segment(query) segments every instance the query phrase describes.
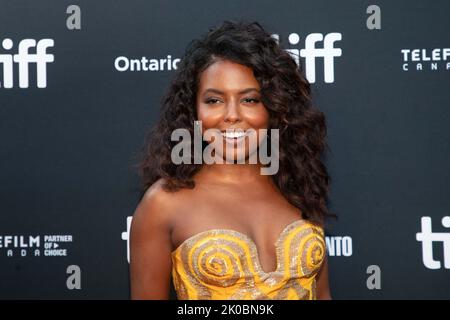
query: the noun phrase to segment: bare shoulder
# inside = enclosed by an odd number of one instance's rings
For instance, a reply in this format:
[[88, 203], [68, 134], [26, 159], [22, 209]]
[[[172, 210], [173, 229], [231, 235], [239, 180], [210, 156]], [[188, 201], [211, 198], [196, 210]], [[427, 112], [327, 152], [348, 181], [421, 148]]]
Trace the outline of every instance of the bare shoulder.
[[150, 186], [146, 191], [139, 203], [133, 215], [133, 221], [135, 225], [138, 223], [142, 225], [155, 224], [168, 230], [171, 229], [173, 217], [175, 213], [177, 203], [175, 193], [165, 191], [162, 186], [165, 182], [164, 179], [160, 179]]
[[172, 218], [175, 212], [175, 208], [172, 193], [165, 191], [162, 187], [164, 181], [160, 180], [146, 190], [133, 215], [130, 232], [130, 271], [131, 297], [134, 299], [167, 299], [169, 295], [169, 289], [171, 265], [171, 238]]

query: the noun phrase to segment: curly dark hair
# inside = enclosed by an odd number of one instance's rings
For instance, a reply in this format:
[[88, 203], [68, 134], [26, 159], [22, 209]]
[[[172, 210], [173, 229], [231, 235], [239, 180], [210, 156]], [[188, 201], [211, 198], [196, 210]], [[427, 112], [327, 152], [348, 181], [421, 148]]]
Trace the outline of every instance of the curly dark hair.
[[137, 164], [143, 185], [143, 192], [161, 177], [167, 182], [162, 186], [164, 190], [171, 192], [184, 188], [194, 188], [193, 175], [200, 170], [202, 164], [174, 164], [171, 160], [171, 151], [176, 142], [171, 142], [171, 134], [174, 129], [185, 128], [193, 135], [193, 122], [197, 119], [196, 108], [196, 97], [200, 73], [220, 58], [244, 65], [252, 69], [261, 89], [261, 100], [269, 113], [269, 128], [279, 128], [279, 172], [271, 176], [275, 184], [290, 203], [301, 210], [303, 217], [313, 222], [323, 224], [327, 216], [337, 216], [328, 211], [326, 204], [330, 178], [325, 167], [320, 158], [328, 146], [326, 142], [326, 121], [324, 113], [313, 107], [311, 96], [310, 84], [302, 74], [302, 66], [299, 67], [291, 55], [257, 22], [232, 21], [226, 20], [218, 27], [209, 29], [208, 33], [199, 39], [192, 40], [188, 45], [179, 65], [175, 76], [162, 100], [161, 116], [158, 122], [149, 130], [141, 151], [141, 158]]

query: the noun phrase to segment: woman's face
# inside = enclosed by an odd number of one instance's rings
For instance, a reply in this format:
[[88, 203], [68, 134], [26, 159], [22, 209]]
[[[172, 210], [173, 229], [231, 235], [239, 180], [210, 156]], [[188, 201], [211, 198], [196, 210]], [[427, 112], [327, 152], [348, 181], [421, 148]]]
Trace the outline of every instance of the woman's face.
[[[224, 160], [227, 152], [232, 153], [233, 159], [238, 159], [238, 155], [245, 155], [245, 158], [254, 153], [265, 136], [259, 132], [259, 129], [267, 129], [269, 124], [269, 114], [266, 108], [262, 103], [259, 83], [254, 77], [252, 69], [246, 66], [227, 60], [218, 60], [202, 72], [200, 76], [196, 102], [198, 119], [202, 121], [203, 132], [209, 129], [218, 129], [223, 133], [222, 137], [223, 141], [224, 150], [216, 150]], [[233, 138], [232, 134], [225, 134], [231, 132], [236, 129], [245, 132], [250, 128], [250, 136], [243, 138]], [[250, 138], [257, 143], [248, 143]], [[241, 149], [245, 147], [245, 151]]]

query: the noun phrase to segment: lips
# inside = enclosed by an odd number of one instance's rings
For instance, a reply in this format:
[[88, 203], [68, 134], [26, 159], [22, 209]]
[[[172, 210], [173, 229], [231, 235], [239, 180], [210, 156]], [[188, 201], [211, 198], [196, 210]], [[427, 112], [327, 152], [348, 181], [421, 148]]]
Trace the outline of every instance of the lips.
[[245, 136], [245, 132], [243, 131], [226, 131], [221, 134], [226, 138], [232, 139], [236, 139], [241, 138]]
[[240, 138], [246, 135], [246, 133], [244, 129], [238, 128], [227, 128], [229, 129], [221, 130], [222, 134], [225, 138], [234, 139]]
[[244, 139], [246, 135], [245, 130], [241, 129], [228, 129], [226, 130], [222, 130], [221, 132], [226, 142], [234, 144], [236, 142], [240, 141]]

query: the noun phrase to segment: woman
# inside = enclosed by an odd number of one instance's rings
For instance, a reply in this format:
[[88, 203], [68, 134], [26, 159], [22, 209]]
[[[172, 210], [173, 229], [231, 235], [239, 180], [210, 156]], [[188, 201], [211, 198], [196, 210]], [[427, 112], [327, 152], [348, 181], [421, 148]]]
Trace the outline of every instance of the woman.
[[[331, 299], [323, 228], [326, 217], [330, 215], [325, 205], [330, 179], [320, 157], [325, 148], [326, 127], [324, 114], [312, 106], [309, 85], [292, 57], [257, 22], [249, 23], [225, 21], [222, 25], [206, 34], [203, 38], [190, 43], [179, 65], [176, 76], [165, 96], [160, 120], [148, 135], [140, 165], [145, 191], [133, 217], [130, 243], [131, 249], [130, 272], [132, 299], [168, 299], [171, 276], [179, 299]], [[223, 134], [202, 142], [202, 150], [212, 143], [223, 139], [224, 149], [213, 152], [225, 162], [175, 164], [172, 151], [177, 142], [170, 139], [175, 129], [185, 128], [193, 135], [196, 123], [201, 132], [214, 129]], [[240, 155], [247, 160], [273, 137], [271, 131], [278, 128], [279, 148], [271, 151], [278, 156], [279, 170], [273, 174], [261, 174], [263, 163], [236, 163]], [[256, 148], [249, 144], [249, 135], [238, 139], [238, 130], [255, 134], [258, 142]]]

